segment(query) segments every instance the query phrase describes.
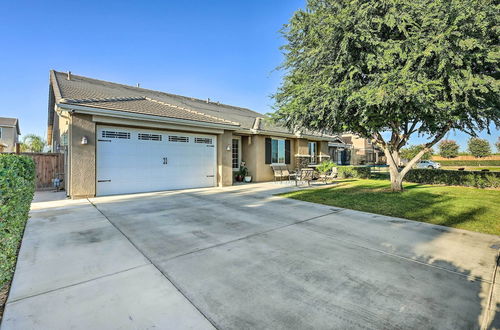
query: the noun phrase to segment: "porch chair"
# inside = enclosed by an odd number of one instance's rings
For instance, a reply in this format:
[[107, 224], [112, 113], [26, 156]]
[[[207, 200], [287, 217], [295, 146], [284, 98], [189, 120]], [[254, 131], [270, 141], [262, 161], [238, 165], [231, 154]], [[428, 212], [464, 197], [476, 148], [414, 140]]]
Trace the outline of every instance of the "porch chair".
[[314, 170], [315, 169], [309, 168], [303, 168], [298, 171], [296, 176], [295, 177], [295, 182], [296, 186], [298, 186], [298, 182], [307, 182], [308, 186], [311, 186], [311, 181], [313, 180]]
[[323, 180], [326, 185], [328, 180], [332, 180], [338, 177], [338, 171], [337, 167], [333, 167], [331, 171], [330, 172], [323, 175], [321, 175], [321, 177]]

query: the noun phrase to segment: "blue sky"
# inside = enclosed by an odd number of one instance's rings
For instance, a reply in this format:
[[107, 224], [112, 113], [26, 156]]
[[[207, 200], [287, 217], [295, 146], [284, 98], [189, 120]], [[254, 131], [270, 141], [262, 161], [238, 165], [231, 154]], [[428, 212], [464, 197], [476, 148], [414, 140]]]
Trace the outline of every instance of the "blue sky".
[[[2, 46], [0, 53], [0, 116], [19, 117], [22, 133], [45, 134], [49, 70], [70, 71], [76, 74], [132, 85], [140, 83], [141, 87], [212, 100], [249, 108], [262, 113], [271, 111], [272, 101], [269, 97], [279, 85], [280, 73], [273, 70], [283, 61], [279, 48], [284, 42], [278, 31], [288, 20], [294, 11], [304, 6], [305, 0], [267, 1], [261, 0], [241, 1], [48, 1], [5, 0], [0, 2], [0, 38]], [[464, 146], [468, 136], [451, 133], [450, 136]], [[493, 136], [481, 135], [493, 142], [498, 138], [498, 131], [494, 130]], [[422, 139], [413, 139], [412, 143], [421, 143]]]

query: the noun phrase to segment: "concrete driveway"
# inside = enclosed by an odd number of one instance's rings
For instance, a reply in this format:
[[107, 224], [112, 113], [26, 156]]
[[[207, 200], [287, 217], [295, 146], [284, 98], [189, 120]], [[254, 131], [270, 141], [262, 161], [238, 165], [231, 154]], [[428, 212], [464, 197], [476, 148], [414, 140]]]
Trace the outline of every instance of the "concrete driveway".
[[272, 194], [295, 188], [277, 184], [254, 184], [241, 186], [96, 198], [89, 200], [33, 203], [32, 217], [28, 224], [1, 329], [206, 329], [324, 329], [331, 328], [410, 329], [467, 329], [500, 327], [500, 284], [500, 275], [497, 265], [500, 237], [476, 233], [281, 198]]

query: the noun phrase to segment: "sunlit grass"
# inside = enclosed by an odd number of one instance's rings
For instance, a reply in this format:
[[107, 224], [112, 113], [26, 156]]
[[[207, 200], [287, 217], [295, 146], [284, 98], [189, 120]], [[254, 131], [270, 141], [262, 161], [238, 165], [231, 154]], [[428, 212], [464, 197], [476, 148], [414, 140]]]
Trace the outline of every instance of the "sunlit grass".
[[493, 190], [459, 187], [438, 186], [404, 183], [405, 191], [401, 193], [390, 192], [390, 183], [386, 180], [360, 180], [338, 180], [336, 186], [322, 189], [306, 189], [285, 194], [284, 196], [300, 200], [351, 209], [403, 218], [490, 234], [500, 235], [500, 190]]

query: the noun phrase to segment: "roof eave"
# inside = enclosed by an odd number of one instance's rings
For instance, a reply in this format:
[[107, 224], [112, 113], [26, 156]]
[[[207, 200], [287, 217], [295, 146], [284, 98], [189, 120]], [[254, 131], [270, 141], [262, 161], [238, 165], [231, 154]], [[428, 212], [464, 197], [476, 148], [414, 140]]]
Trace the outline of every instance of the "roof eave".
[[95, 115], [104, 115], [112, 117], [138, 119], [155, 121], [157, 122], [174, 123], [182, 125], [203, 127], [224, 129], [225, 130], [236, 130], [240, 127], [236, 125], [214, 123], [206, 122], [158, 116], [124, 111], [105, 109], [64, 103], [57, 103], [56, 107], [61, 110], [73, 113], [77, 113]]

